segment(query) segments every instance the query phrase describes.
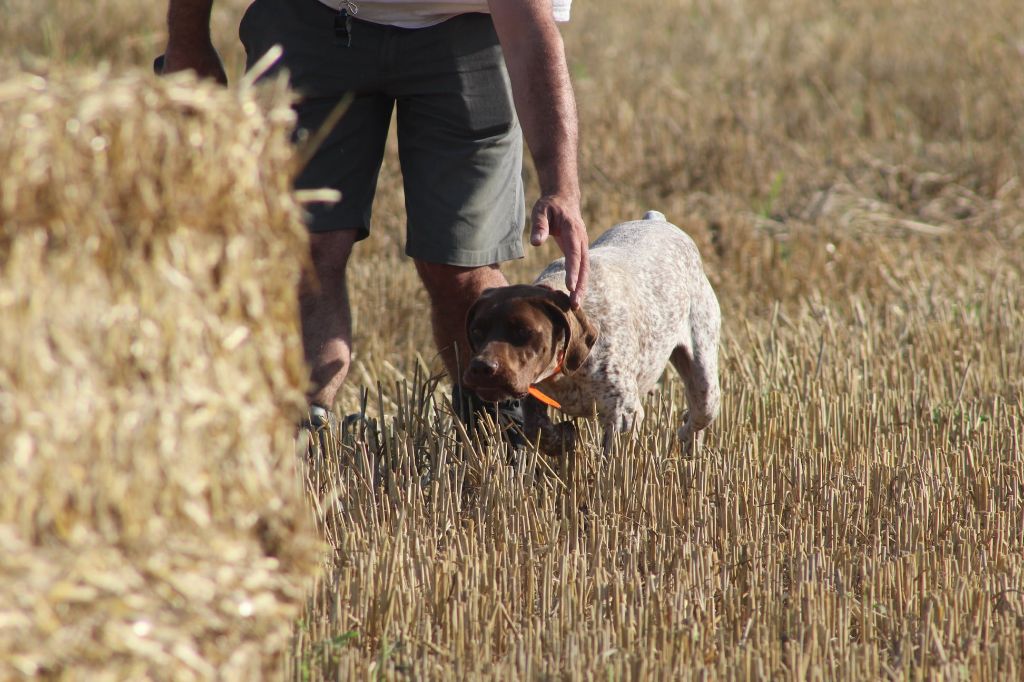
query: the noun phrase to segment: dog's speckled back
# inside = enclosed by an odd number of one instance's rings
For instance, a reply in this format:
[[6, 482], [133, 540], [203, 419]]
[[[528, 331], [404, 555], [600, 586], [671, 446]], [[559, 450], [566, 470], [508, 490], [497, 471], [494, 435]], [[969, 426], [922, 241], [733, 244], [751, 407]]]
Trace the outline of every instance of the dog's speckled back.
[[[700, 382], [713, 394], [713, 412], [717, 412], [718, 396], [717, 361], [720, 312], [717, 299], [704, 272], [698, 249], [692, 239], [658, 212], [650, 210], [642, 220], [621, 223], [610, 229], [590, 246], [591, 273], [588, 290], [582, 306], [590, 320], [600, 328], [600, 336], [583, 368], [571, 376], [558, 376], [542, 385], [563, 405], [564, 412], [577, 416], [590, 415], [595, 408], [603, 416], [614, 412], [618, 428], [627, 427], [640, 410], [640, 396], [652, 390], [671, 357], [689, 387], [688, 371], [695, 367], [707, 379]], [[550, 264], [534, 283], [565, 291], [564, 258]]]

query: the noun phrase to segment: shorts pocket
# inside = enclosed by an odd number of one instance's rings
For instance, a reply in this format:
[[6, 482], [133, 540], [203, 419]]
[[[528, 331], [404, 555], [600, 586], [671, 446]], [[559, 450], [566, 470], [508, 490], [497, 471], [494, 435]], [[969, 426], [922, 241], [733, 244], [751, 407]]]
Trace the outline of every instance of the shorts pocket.
[[461, 110], [456, 118], [470, 131], [478, 136], [502, 135], [516, 126], [516, 118], [510, 83], [501, 49], [497, 44], [481, 47], [472, 52], [458, 56], [456, 66], [459, 83], [456, 96], [460, 99]]

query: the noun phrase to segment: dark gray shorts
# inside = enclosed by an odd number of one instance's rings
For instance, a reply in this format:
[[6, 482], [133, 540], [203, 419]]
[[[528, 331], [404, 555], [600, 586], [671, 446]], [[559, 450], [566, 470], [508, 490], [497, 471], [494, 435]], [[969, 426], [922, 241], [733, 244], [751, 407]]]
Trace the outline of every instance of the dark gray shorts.
[[348, 33], [336, 30], [336, 13], [316, 0], [257, 0], [247, 9], [239, 31], [250, 66], [274, 44], [281, 44], [285, 53], [278, 67], [288, 69], [292, 86], [303, 97], [297, 105], [300, 131], [314, 132], [347, 92], [355, 95], [350, 107], [296, 181], [298, 189], [331, 187], [343, 193], [341, 203], [311, 205], [309, 226], [313, 233], [355, 228], [361, 240], [369, 234], [371, 209], [392, 112], [397, 109], [397, 128], [407, 214], [406, 254], [425, 261], [475, 267], [523, 257], [522, 236], [525, 210], [521, 171], [522, 140], [501, 51], [489, 14], [465, 14], [426, 29], [406, 29], [350, 20]]

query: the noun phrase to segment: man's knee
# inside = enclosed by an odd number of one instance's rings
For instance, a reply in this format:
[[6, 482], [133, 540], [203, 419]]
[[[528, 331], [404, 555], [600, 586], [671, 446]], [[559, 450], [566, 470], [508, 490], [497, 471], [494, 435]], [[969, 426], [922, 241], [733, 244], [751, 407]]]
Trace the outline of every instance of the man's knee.
[[303, 276], [302, 289], [303, 293], [315, 293], [323, 289], [333, 289], [344, 285], [345, 272], [358, 234], [356, 230], [340, 230], [336, 231], [310, 234], [310, 242], [311, 268]]
[[434, 263], [416, 260], [417, 271], [427, 291], [431, 298], [455, 296], [477, 295], [484, 288], [500, 285], [503, 279], [497, 264], [491, 265], [468, 267]]

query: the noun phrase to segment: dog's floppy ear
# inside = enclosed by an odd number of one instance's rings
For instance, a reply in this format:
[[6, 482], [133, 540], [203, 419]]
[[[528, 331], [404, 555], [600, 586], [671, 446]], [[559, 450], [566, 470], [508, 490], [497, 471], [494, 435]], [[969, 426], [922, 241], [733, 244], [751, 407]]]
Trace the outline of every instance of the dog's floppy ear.
[[581, 368], [588, 357], [599, 336], [599, 331], [595, 325], [591, 323], [582, 308], [572, 309], [569, 296], [562, 291], [552, 290], [545, 294], [545, 300], [553, 305], [565, 332], [565, 339], [562, 372], [568, 376]]
[[588, 357], [599, 336], [599, 331], [589, 320], [581, 307], [568, 312], [570, 333], [566, 346], [563, 367], [563, 373], [572, 374], [582, 366]]
[[467, 312], [465, 322], [465, 334], [469, 344], [469, 348], [470, 352], [475, 354], [478, 350], [470, 332], [474, 319], [490, 301], [498, 290], [497, 288], [489, 288], [484, 290], [475, 302], [471, 306]]

